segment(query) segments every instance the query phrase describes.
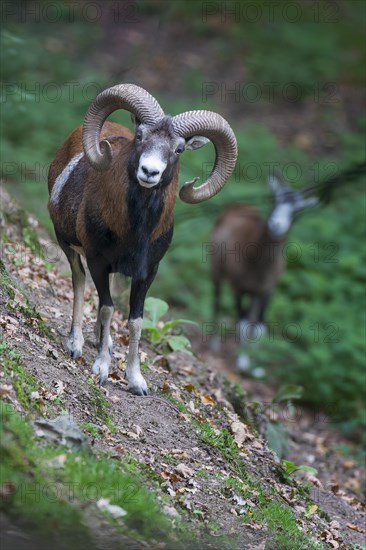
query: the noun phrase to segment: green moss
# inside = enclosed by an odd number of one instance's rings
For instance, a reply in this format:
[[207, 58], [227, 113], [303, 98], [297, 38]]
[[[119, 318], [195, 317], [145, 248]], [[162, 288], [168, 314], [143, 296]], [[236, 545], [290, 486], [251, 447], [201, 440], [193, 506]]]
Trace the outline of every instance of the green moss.
[[265, 523], [276, 546], [282, 550], [299, 550], [320, 548], [306, 534], [300, 531], [296, 523], [296, 518], [290, 509], [278, 500], [282, 497], [273, 490], [269, 496], [268, 490], [263, 487], [258, 480], [252, 477], [248, 472], [233, 437], [229, 431], [225, 429], [218, 431], [203, 421], [200, 425], [197, 421], [199, 437], [206, 443], [218, 450], [235, 474], [225, 480], [223, 486], [225, 497], [227, 490], [233, 488], [235, 492], [244, 498], [248, 498], [255, 494], [256, 504], [255, 512], [250, 511], [243, 517], [246, 522], [253, 520]]
[[29, 374], [23, 365], [20, 355], [16, 352], [13, 351], [6, 341], [0, 339], [0, 351], [2, 358], [3, 370], [5, 378], [11, 382], [16, 392], [17, 398], [23, 409], [27, 411], [41, 412], [42, 408], [40, 403], [31, 397], [32, 392], [38, 391], [40, 386], [36, 378]]
[[88, 378], [88, 383], [90, 391], [90, 408], [94, 417], [95, 421], [103, 422], [112, 433], [116, 433], [118, 429], [109, 414], [110, 407], [110, 403], [106, 399], [98, 386], [92, 378]]
[[85, 422], [80, 424], [80, 428], [85, 432], [86, 432], [91, 435], [94, 439], [99, 439], [101, 438], [101, 434], [100, 429], [96, 424], [87, 422]]
[[[6, 513], [26, 522], [31, 529], [40, 536], [48, 538], [50, 547], [55, 540], [72, 541], [71, 548], [95, 548], [85, 527], [84, 513], [88, 516], [102, 515], [95, 505], [100, 498], [108, 499], [111, 504], [121, 507], [126, 513], [122, 520], [114, 520], [106, 513], [102, 522], [109, 524], [119, 532], [121, 538], [120, 547], [128, 547], [133, 540], [150, 547], [161, 545], [179, 550], [197, 548], [197, 536], [201, 548], [206, 548], [206, 534], [192, 531], [183, 521], [176, 521], [176, 527], [172, 526], [171, 520], [162, 512], [154, 491], [148, 491], [147, 486], [162, 484], [162, 479], [145, 465], [138, 462], [132, 455], [125, 457], [123, 461], [115, 460], [107, 453], [94, 454], [89, 450], [76, 453], [58, 445], [40, 445], [27, 422], [18, 415], [10, 405], [0, 402], [0, 457], [2, 464], [0, 475], [0, 484], [7, 483], [12, 493], [7, 502], [1, 501], [0, 506]], [[62, 456], [62, 468], [54, 468], [60, 458]], [[94, 428], [89, 422], [87, 428]]]
[[319, 545], [309, 539], [309, 537], [298, 528], [295, 515], [289, 508], [278, 502], [272, 501], [265, 506], [256, 508], [254, 511], [244, 517], [244, 520], [253, 519], [259, 522], [264, 522], [273, 536], [273, 540], [277, 548], [281, 548], [281, 550], [319, 550]]
[[[116, 526], [129, 536], [141, 539], [157, 538], [162, 539], [170, 530], [170, 521], [160, 511], [153, 494], [147, 492], [145, 486], [139, 478], [124, 472], [120, 463], [115, 462], [106, 455], [95, 456], [88, 452], [77, 454], [58, 446], [46, 447], [38, 445], [28, 424], [17, 415], [9, 405], [1, 403], [1, 429], [0, 450], [2, 463], [1, 474], [1, 483], [13, 484], [15, 492], [10, 503], [5, 504], [6, 512], [31, 521], [33, 525], [43, 532], [53, 532], [56, 537], [63, 533], [88, 537], [83, 526], [82, 511], [85, 506], [89, 509], [100, 498], [107, 498], [110, 502], [123, 508], [127, 513], [123, 522]], [[52, 459], [59, 457], [61, 453], [67, 455], [62, 469], [51, 467]]]
[[1, 429], [0, 446], [0, 454], [2, 466], [0, 472], [0, 484], [6, 483], [12, 490], [7, 502], [0, 500], [0, 507], [4, 512], [17, 518], [22, 518], [30, 528], [39, 534], [57, 538], [62, 533], [63, 537], [79, 541], [82, 548], [86, 548], [82, 539], [88, 540], [87, 534], [81, 523], [79, 511], [60, 497], [56, 480], [52, 483], [48, 477], [50, 470], [47, 466], [45, 460], [49, 455], [44, 449], [36, 446], [30, 426], [7, 404], [0, 402]]
[[4, 263], [0, 260], [0, 285], [2, 290], [5, 294], [8, 299], [10, 300], [14, 300], [15, 296], [15, 291], [13, 287], [13, 283], [12, 279], [5, 269], [5, 267]]

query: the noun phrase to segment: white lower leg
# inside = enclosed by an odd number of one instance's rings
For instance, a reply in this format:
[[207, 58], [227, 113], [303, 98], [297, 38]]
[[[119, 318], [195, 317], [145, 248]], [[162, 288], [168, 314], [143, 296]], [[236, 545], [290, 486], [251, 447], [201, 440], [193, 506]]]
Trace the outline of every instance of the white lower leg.
[[[96, 346], [100, 346], [101, 330], [101, 326], [100, 309], [98, 309], [97, 320], [95, 325], [94, 332], [96, 340]], [[113, 341], [110, 334], [109, 335], [108, 343], [109, 353], [112, 354], [113, 345]]]
[[[238, 324], [237, 330], [239, 331], [239, 341], [241, 346], [244, 346], [248, 341], [248, 336], [251, 329], [250, 322], [246, 319], [241, 319]], [[244, 372], [250, 369], [250, 360], [249, 356], [245, 353], [240, 353], [237, 358], [236, 363], [236, 367], [239, 372]]]
[[80, 271], [79, 265], [75, 265], [73, 268], [73, 273], [74, 283], [73, 287], [74, 291], [73, 316], [72, 325], [66, 345], [71, 356], [75, 359], [81, 358], [84, 341], [82, 333], [82, 327], [83, 313], [84, 299], [85, 277], [84, 273]]
[[100, 333], [99, 349], [97, 357], [93, 365], [92, 372], [100, 376], [100, 383], [104, 384], [108, 378], [109, 368], [111, 361], [111, 357], [109, 349], [110, 337], [110, 326], [113, 313], [113, 306], [102, 306], [99, 311]]
[[128, 389], [133, 393], [139, 395], [147, 395], [147, 384], [140, 371], [139, 344], [141, 334], [142, 318], [138, 318], [136, 319], [130, 319], [128, 324], [129, 328], [129, 347], [127, 364], [126, 377], [129, 383]]

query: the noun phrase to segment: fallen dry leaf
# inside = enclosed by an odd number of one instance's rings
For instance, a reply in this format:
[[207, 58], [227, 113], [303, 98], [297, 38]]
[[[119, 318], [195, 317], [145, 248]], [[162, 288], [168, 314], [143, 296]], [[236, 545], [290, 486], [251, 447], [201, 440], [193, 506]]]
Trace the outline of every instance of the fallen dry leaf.
[[164, 479], [169, 481], [173, 484], [174, 484], [181, 480], [181, 477], [172, 472], [166, 471], [160, 473], [160, 476]]
[[339, 543], [334, 539], [334, 535], [329, 531], [328, 530], [324, 530], [324, 531], [320, 533], [320, 537], [331, 546], [331, 547], [336, 549], [339, 548]]
[[189, 454], [184, 451], [180, 449], [162, 449], [159, 453], [163, 456], [171, 455], [175, 457], [176, 458], [182, 459], [186, 459], [189, 458]]
[[170, 394], [172, 393], [172, 389], [170, 384], [168, 380], [165, 380], [163, 385], [162, 392], [165, 394]]
[[113, 371], [109, 374], [108, 378], [112, 380], [113, 381], [122, 381], [122, 378], [117, 371]]
[[180, 449], [173, 449], [172, 448], [171, 453], [174, 457], [182, 459], [189, 458], [189, 454], [184, 451]]
[[200, 398], [202, 403], [205, 405], [216, 405], [216, 401], [210, 395], [206, 394], [202, 395], [203, 394], [200, 394]]
[[312, 515], [318, 510], [318, 506], [316, 505], [310, 505], [306, 511], [305, 514], [306, 517], [310, 517]]
[[351, 523], [346, 523], [347, 527], [351, 529], [360, 533], [365, 533], [366, 531], [366, 530], [356, 525]]
[[129, 336], [127, 335], [121, 334], [118, 339], [121, 344], [127, 347], [129, 344]]
[[234, 439], [238, 447], [242, 447], [245, 440], [246, 441], [250, 441], [254, 439], [254, 437], [249, 431], [246, 425], [240, 421], [238, 420], [234, 421], [231, 425], [231, 429], [234, 436]]
[[134, 426], [135, 431], [123, 431], [122, 433], [135, 440], [141, 439], [140, 438], [143, 433], [143, 431], [141, 427], [137, 425]]
[[176, 471], [180, 474], [182, 474], [184, 478], [189, 478], [193, 476], [194, 475], [194, 471], [183, 463], [181, 463], [176, 466], [175, 471]]
[[178, 366], [177, 372], [180, 374], [185, 375], [190, 375], [194, 373], [194, 370], [192, 366], [190, 365], [181, 365], [183, 366]]
[[9, 396], [12, 392], [13, 388], [12, 385], [5, 384], [1, 384], [0, 387], [0, 397], [5, 397]]

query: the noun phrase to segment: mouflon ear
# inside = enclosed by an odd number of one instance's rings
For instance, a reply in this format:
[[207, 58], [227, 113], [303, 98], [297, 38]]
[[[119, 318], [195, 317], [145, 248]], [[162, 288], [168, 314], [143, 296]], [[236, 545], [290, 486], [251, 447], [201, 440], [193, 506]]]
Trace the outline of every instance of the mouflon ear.
[[193, 150], [198, 149], [204, 146], [211, 141], [207, 138], [203, 136], [198, 136], [198, 135], [187, 139], [185, 149], [188, 150]]
[[317, 197], [311, 197], [302, 199], [300, 204], [300, 208], [303, 209], [312, 207], [318, 205], [320, 201], [319, 200]]

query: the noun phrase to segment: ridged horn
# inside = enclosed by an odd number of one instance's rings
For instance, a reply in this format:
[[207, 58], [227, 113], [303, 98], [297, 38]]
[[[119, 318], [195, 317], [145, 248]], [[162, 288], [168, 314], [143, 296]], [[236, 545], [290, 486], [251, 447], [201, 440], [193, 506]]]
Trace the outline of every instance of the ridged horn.
[[85, 154], [90, 164], [98, 171], [105, 171], [110, 167], [112, 160], [112, 153], [110, 143], [106, 140], [100, 141], [100, 135], [103, 124], [109, 115], [116, 110], [121, 109], [129, 111], [136, 116], [139, 121], [150, 124], [155, 123], [164, 116], [164, 112], [155, 98], [144, 89], [133, 84], [120, 84], [107, 89], [99, 94], [89, 108], [85, 117], [83, 127], [83, 145]]
[[195, 135], [202, 135], [210, 139], [214, 144], [216, 155], [214, 166], [208, 179], [197, 188], [193, 187], [195, 182], [198, 178], [184, 184], [179, 193], [180, 197], [184, 202], [191, 203], [198, 203], [206, 200], [217, 194], [223, 187], [233, 171], [236, 163], [237, 155], [237, 142], [234, 134], [230, 126], [226, 120], [218, 114], [210, 111], [202, 110], [190, 111], [174, 116], [172, 120], [173, 126], [177, 134], [184, 138], [191, 137]]

